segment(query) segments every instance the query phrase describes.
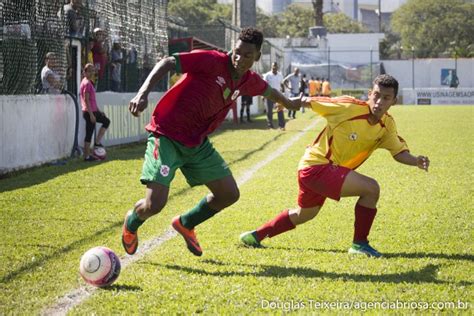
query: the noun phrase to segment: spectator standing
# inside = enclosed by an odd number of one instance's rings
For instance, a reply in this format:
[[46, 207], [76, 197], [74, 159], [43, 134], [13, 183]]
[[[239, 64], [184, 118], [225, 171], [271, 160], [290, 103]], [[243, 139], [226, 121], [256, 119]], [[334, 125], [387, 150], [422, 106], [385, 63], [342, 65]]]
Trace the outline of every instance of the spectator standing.
[[[285, 77], [283, 81], [284, 86], [290, 90], [290, 97], [294, 97], [298, 96], [300, 89], [299, 91], [300, 81], [300, 74], [299, 76], [300, 71], [299, 68], [294, 68], [294, 72]], [[297, 110], [288, 110], [288, 118], [291, 119], [295, 119], [296, 111]]]
[[41, 73], [42, 93], [49, 94], [60, 94], [62, 89], [62, 84], [60, 75], [57, 73], [56, 68], [57, 61], [56, 60], [56, 55], [52, 52], [47, 52], [45, 59], [45, 65], [42, 69]]
[[91, 49], [93, 56], [94, 65], [97, 71], [97, 79], [94, 86], [97, 86], [99, 80], [103, 79], [105, 71], [105, 67], [108, 59], [105, 44], [106, 35], [104, 30], [100, 28], [95, 28], [93, 32], [95, 40], [93, 45]]
[[94, 64], [87, 63], [84, 69], [84, 77], [80, 85], [80, 97], [83, 115], [86, 122], [86, 133], [84, 143], [84, 160], [89, 162], [98, 160], [97, 158], [90, 154], [90, 148], [92, 136], [97, 122], [102, 123], [102, 125], [96, 137], [95, 142], [95, 147], [103, 147], [101, 141], [106, 131], [110, 124], [110, 121], [105, 114], [99, 110], [96, 99], [96, 92], [93, 83], [91, 79], [96, 71]]
[[317, 95], [317, 90], [316, 81], [313, 76], [311, 78], [308, 83], [309, 89], [309, 96], [312, 97]]
[[117, 92], [121, 92], [121, 68], [123, 60], [123, 55], [122, 51], [121, 46], [118, 42], [114, 42], [113, 45], [111, 52], [111, 90]]
[[302, 92], [303, 96], [308, 96], [308, 81], [306, 77], [306, 74], [302, 74], [301, 78], [300, 79], [300, 86], [299, 88], [301, 94]]
[[247, 122], [252, 122], [250, 116], [250, 107], [253, 103], [253, 98], [252, 96], [244, 95], [241, 98], [241, 103], [240, 118], [240, 122], [243, 123], [244, 123], [243, 117], [244, 113], [244, 111], [246, 111], [247, 117]]
[[322, 86], [322, 93], [321, 91], [322, 96], [330, 97], [331, 95], [331, 86], [329, 81], [327, 80], [329, 79], [323, 79]]
[[[283, 85], [283, 76], [278, 70], [278, 64], [273, 61], [271, 71], [264, 74], [263, 79], [268, 83], [271, 88], [281, 91], [283, 93], [285, 89]], [[275, 104], [271, 99], [266, 98], [266, 105], [267, 123], [268, 127], [272, 129], [274, 128], [273, 123], [273, 109], [275, 108]], [[283, 109], [279, 109], [281, 110], [277, 110], [278, 123], [280, 130], [285, 130], [285, 122]]]
[[450, 73], [451, 71], [451, 79], [449, 84], [451, 88], [457, 88], [459, 84], [459, 80], [458, 78], [455, 70], [451, 70]]
[[[308, 96], [308, 82], [306, 76], [306, 74], [302, 74], [301, 78], [300, 79], [299, 89], [299, 93], [303, 95], [304, 96]], [[305, 112], [305, 108], [303, 107], [300, 108], [301, 112], [303, 113]]]
[[82, 0], [71, 0], [69, 4], [63, 6], [65, 20], [67, 27], [67, 34], [72, 37], [83, 37], [84, 25], [84, 18], [80, 15], [80, 10], [82, 6]]
[[321, 94], [322, 82], [322, 78], [317, 77], [316, 80], [315, 84], [316, 88], [316, 96], [320, 96]]

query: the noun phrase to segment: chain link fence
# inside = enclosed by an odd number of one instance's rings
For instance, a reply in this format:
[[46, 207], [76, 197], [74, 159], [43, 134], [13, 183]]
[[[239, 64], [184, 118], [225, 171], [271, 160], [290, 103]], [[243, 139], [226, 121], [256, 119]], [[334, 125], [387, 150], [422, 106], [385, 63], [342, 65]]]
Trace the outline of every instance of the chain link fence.
[[365, 50], [341, 50], [319, 49], [303, 50], [293, 49], [291, 56], [291, 63], [287, 70], [288, 73], [297, 66], [300, 70], [301, 74], [306, 74], [307, 79], [315, 78], [328, 79], [331, 83], [332, 89], [368, 89], [372, 84], [373, 79], [382, 72], [384, 72], [383, 67], [379, 60], [375, 58], [379, 51]]
[[[45, 57], [48, 52], [54, 53], [55, 61], [52, 66], [59, 77], [62, 87], [74, 93], [78, 83], [74, 81], [75, 62], [80, 59], [84, 66], [84, 62], [92, 62], [101, 68], [97, 87], [98, 91], [110, 90], [112, 75], [111, 50], [115, 43], [119, 45], [116, 55], [120, 56], [119, 87], [119, 91], [136, 91], [157, 60], [168, 51], [167, 20], [167, 0], [89, 0], [65, 2], [61, 0], [1, 0], [0, 8], [0, 94], [8, 95], [15, 94], [33, 94], [42, 92], [41, 71], [45, 65]], [[98, 47], [93, 53], [89, 50], [94, 46]], [[159, 84], [158, 89], [163, 89], [163, 84]], [[102, 35], [99, 39], [97, 30]], [[80, 3], [78, 5], [70, 6], [74, 3]], [[79, 53], [81, 58], [76, 58]]]

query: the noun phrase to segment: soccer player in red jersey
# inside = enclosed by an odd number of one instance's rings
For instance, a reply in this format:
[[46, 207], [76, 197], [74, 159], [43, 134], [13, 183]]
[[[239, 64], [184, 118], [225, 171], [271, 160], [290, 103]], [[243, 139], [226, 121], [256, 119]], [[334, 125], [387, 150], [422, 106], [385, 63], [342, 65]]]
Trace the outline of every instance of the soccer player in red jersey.
[[133, 210], [127, 212], [122, 231], [122, 243], [127, 253], [132, 254], [136, 252], [138, 244], [137, 230], [147, 219], [161, 211], [166, 204], [169, 193], [169, 186], [178, 167], [191, 186], [205, 184], [211, 191], [194, 208], [172, 220], [172, 227], [183, 236], [188, 248], [194, 255], [201, 256], [202, 252], [193, 228], [239, 200], [239, 190], [228, 166], [206, 137], [215, 130], [223, 121], [232, 105], [239, 95], [262, 95], [271, 100], [289, 107], [300, 107], [301, 99], [290, 100], [277, 90], [273, 89], [257, 74], [250, 70], [254, 63], [260, 59], [263, 35], [258, 29], [244, 27], [234, 48], [231, 53], [198, 50], [187, 53], [181, 53], [165, 58], [157, 63], [135, 97], [130, 101], [129, 110], [135, 117], [147, 107], [147, 97], [153, 86], [171, 70], [184, 74], [177, 83], [163, 95], [154, 110], [150, 123], [145, 128], [150, 132], [142, 172], [141, 181], [146, 187], [145, 198], [138, 201]]
[[380, 191], [378, 183], [374, 180], [355, 171], [377, 148], [387, 149], [396, 161], [428, 171], [430, 160], [424, 156], [415, 156], [410, 153], [404, 140], [398, 136], [394, 119], [386, 112], [397, 102], [398, 81], [390, 75], [380, 75], [374, 80], [368, 103], [346, 96], [334, 98], [322, 97], [303, 98], [303, 104], [326, 119], [328, 123], [312, 145], [308, 147], [299, 164], [298, 171], [299, 194], [297, 208], [284, 210], [273, 219], [255, 230], [241, 234], [240, 239], [246, 246], [260, 247], [262, 240], [288, 231], [314, 218], [318, 213], [327, 197], [338, 201], [342, 197], [358, 196], [359, 198], [355, 206], [355, 217], [353, 243], [348, 253], [355, 254], [362, 254], [373, 257], [381, 257], [380, 253], [368, 244], [368, 236], [377, 211], [377, 203]]

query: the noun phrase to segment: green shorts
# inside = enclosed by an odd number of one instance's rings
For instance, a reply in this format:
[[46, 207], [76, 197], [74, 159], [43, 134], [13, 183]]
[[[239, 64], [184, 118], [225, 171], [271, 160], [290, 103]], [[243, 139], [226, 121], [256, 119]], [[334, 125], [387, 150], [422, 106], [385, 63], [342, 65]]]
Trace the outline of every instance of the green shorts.
[[169, 187], [175, 175], [177, 169], [180, 168], [187, 181], [190, 186], [194, 186], [208, 183], [225, 177], [232, 174], [227, 164], [220, 155], [214, 148], [207, 137], [200, 146], [190, 148], [185, 146], [180, 143], [162, 135], [156, 137], [151, 133], [148, 138], [141, 178], [140, 179], [143, 184], [154, 182], [162, 184]]

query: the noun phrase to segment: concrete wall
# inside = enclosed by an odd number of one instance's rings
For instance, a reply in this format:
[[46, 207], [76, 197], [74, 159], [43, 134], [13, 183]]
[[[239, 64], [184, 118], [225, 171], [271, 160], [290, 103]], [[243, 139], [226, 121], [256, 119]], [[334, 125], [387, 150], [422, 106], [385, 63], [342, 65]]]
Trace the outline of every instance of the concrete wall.
[[403, 104], [416, 105], [474, 105], [474, 88], [417, 88], [413, 89], [402, 89], [401, 94], [403, 97]]
[[[414, 66], [415, 74], [414, 79], [414, 84], [415, 88], [436, 88], [447, 87], [441, 84], [441, 75], [442, 69], [455, 69], [456, 61], [453, 59], [441, 58], [439, 59], [415, 59], [413, 63], [412, 60], [382, 60], [386, 73], [390, 74], [397, 78], [400, 84], [400, 88], [412, 88], [412, 66]], [[474, 58], [457, 59], [457, 73], [459, 80], [459, 88], [474, 88]]]
[[0, 174], [15, 170], [34, 166], [70, 155], [74, 143], [75, 121], [76, 114], [73, 100], [67, 95], [40, 95], [36, 96], [24, 95], [17, 95], [13, 96], [0, 96]]
[[[78, 140], [79, 146], [83, 147], [85, 132], [85, 124], [81, 109], [77, 114], [72, 98], [67, 95], [20, 95], [18, 96], [0, 96], [0, 174], [35, 166], [70, 156], [74, 145], [74, 138], [76, 114], [79, 115], [79, 131]], [[128, 103], [135, 93], [122, 93], [104, 92], [97, 94], [97, 99], [100, 109], [104, 111], [111, 120], [111, 124], [104, 140], [105, 145], [115, 145], [133, 142], [146, 138], [147, 134], [144, 127], [148, 123], [155, 105], [163, 93], [151, 93], [149, 97], [149, 106], [138, 119], [128, 113]]]
[[[108, 146], [134, 142], [146, 138], [147, 134], [145, 127], [149, 120], [157, 102], [163, 93], [151, 92], [148, 99], [149, 105], [147, 108], [138, 118], [131, 115], [128, 110], [128, 103], [137, 93], [117, 93], [108, 91], [97, 93], [96, 95], [99, 108], [104, 111], [111, 121], [109, 128], [104, 137], [104, 145]], [[83, 147], [85, 134], [85, 122], [80, 112], [80, 123], [78, 140], [79, 146]], [[97, 132], [100, 125], [98, 123]]]
[[384, 33], [356, 33], [352, 34], [327, 34], [327, 44], [331, 50], [331, 60], [350, 64], [369, 63], [371, 59], [370, 50], [372, 50], [372, 62], [374, 63], [379, 62], [379, 51], [378, 53], [379, 43], [384, 37]]
[[[73, 148], [75, 128], [76, 112], [74, 103], [71, 97], [67, 95], [21, 95], [19, 96], [0, 96], [0, 174], [35, 166], [70, 156]], [[163, 93], [152, 92], [149, 96], [149, 107], [137, 118], [131, 115], [128, 110], [129, 101], [134, 97], [136, 93], [125, 93], [101, 92], [96, 95], [99, 108], [104, 111], [112, 122], [104, 138], [104, 145], [109, 146], [134, 142], [147, 138], [145, 127], [148, 123], [157, 102]], [[79, 107], [79, 122], [78, 145], [83, 148], [85, 132], [85, 122], [82, 116], [82, 112]], [[261, 113], [260, 98], [255, 96], [251, 108], [251, 114]], [[227, 116], [227, 120], [232, 120], [233, 116], [231, 110]], [[240, 114], [240, 98], [237, 98], [238, 112]]]

